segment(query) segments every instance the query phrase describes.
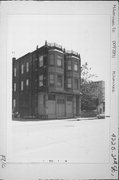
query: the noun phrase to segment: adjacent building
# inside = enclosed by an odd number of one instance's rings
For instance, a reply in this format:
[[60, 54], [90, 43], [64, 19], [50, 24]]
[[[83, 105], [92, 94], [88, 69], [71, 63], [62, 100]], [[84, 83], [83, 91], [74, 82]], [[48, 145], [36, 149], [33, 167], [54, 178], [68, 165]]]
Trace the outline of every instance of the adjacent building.
[[81, 112], [81, 100], [80, 93], [81, 71], [81, 59], [79, 54], [73, 51], [67, 51], [61, 46], [54, 43], [47, 43], [47, 40], [44, 45], [38, 49], [38, 45], [36, 50], [27, 54], [23, 56], [18, 59], [13, 58], [12, 63], [13, 70], [12, 85], [12, 107], [13, 117], [30, 118], [47, 119], [66, 118], [70, 118], [80, 116]]
[[105, 82], [103, 81], [94, 81], [96, 82], [92, 82], [92, 83], [94, 87], [92, 90], [92, 94], [94, 98], [97, 98], [97, 110], [98, 114], [102, 114], [105, 113]]

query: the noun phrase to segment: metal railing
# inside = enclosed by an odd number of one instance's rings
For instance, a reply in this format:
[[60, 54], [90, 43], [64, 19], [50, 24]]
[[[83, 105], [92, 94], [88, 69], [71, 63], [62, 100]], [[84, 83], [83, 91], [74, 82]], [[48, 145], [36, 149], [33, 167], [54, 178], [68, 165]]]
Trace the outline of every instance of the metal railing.
[[55, 43], [50, 43], [46, 41], [45, 40], [45, 45], [52, 47], [55, 47], [60, 49], [68, 54], [72, 54], [78, 56], [80, 56], [80, 54], [77, 54], [79, 53], [72, 50], [64, 50], [66, 49], [62, 47], [62, 46]]

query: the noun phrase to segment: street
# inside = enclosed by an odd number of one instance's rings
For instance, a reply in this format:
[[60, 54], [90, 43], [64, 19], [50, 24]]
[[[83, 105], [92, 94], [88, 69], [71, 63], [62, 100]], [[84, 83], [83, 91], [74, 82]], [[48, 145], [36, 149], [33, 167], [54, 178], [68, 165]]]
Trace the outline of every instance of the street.
[[51, 161], [56, 162], [65, 162], [65, 161], [69, 162], [90, 163], [107, 163], [109, 160], [109, 118], [105, 118], [107, 119], [83, 120], [78, 121], [74, 120], [55, 120], [28, 122], [23, 122], [13, 121], [12, 126], [12, 141], [11, 145], [12, 153], [12, 160], [22, 162], [47, 162]]

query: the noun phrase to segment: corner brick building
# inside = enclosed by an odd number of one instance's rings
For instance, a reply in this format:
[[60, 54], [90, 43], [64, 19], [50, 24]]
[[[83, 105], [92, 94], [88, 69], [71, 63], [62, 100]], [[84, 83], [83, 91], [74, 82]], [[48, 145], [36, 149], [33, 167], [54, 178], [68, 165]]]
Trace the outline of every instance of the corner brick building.
[[44, 46], [39, 48], [37, 46], [36, 50], [21, 57], [17, 59], [13, 57], [12, 64], [13, 69], [12, 78], [12, 107], [13, 117], [17, 115], [23, 118], [53, 119], [62, 118], [70, 118], [80, 116], [81, 112], [81, 100], [80, 93], [81, 71], [81, 59], [79, 54], [73, 51], [67, 51], [60, 46], [54, 43], [48, 43], [46, 41]]

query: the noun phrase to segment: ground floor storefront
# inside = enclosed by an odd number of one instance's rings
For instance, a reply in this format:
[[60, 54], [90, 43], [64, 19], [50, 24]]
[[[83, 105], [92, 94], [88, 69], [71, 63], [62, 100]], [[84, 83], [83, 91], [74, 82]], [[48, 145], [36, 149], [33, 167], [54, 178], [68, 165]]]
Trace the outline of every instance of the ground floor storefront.
[[81, 106], [80, 96], [79, 95], [75, 95], [57, 94], [52, 94], [54, 93], [47, 94], [43, 93], [39, 93], [38, 96], [38, 109], [37, 107], [38, 114], [38, 118], [45, 119], [51, 119], [66, 118], [70, 118], [78, 116], [80, 116]]

